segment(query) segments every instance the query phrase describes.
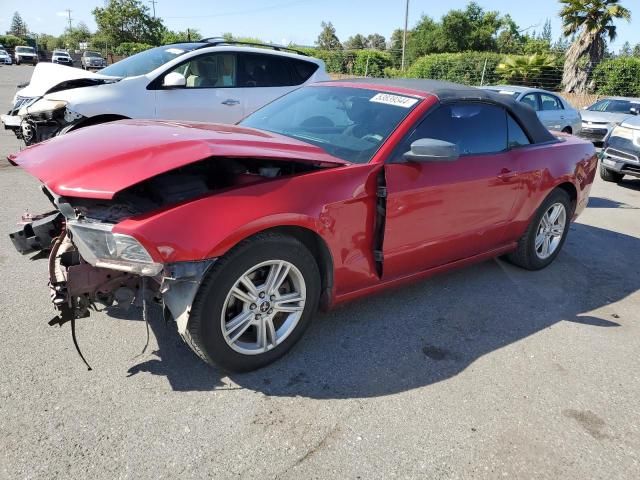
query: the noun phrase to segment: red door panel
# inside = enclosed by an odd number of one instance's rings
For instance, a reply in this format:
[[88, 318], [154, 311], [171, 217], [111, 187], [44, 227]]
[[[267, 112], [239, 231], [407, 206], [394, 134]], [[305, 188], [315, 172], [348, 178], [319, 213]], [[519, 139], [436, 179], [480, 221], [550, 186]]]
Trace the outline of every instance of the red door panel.
[[519, 188], [516, 163], [510, 152], [463, 157], [454, 162], [410, 163], [390, 164], [386, 166], [387, 200], [386, 228], [383, 247], [384, 255], [384, 278], [392, 278], [423, 270], [488, 251], [504, 244], [507, 226]]

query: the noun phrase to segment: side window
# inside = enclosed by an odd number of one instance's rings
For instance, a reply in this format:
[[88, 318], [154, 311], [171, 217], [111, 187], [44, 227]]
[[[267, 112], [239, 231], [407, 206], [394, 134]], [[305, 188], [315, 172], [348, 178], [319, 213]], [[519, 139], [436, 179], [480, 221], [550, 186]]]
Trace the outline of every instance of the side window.
[[511, 115], [512, 114], [507, 114], [508, 143], [509, 148], [514, 148], [531, 144], [530, 140], [520, 126]]
[[531, 93], [526, 95], [519, 101], [526, 104], [530, 106], [535, 110], [537, 111], [539, 110], [538, 105], [537, 93]]
[[238, 78], [240, 87], [272, 87], [291, 86], [296, 84], [292, 79], [291, 70], [288, 58], [275, 55], [264, 54], [252, 54], [244, 53], [239, 55], [239, 69]]
[[542, 111], [562, 110], [563, 108], [562, 104], [558, 98], [552, 95], [541, 93], [540, 95]]
[[171, 71], [182, 74], [186, 79], [186, 88], [205, 88], [236, 87], [236, 56], [232, 53], [216, 53], [214, 54], [206, 54], [194, 57], [187, 62], [180, 64]]
[[312, 62], [304, 61], [302, 60], [290, 59], [292, 70], [292, 74], [295, 85], [299, 85], [305, 82], [315, 73], [318, 68], [318, 65]]
[[409, 150], [412, 142], [422, 138], [432, 138], [454, 143], [458, 146], [461, 155], [470, 155], [501, 152], [506, 150], [508, 145], [507, 120], [506, 111], [502, 108], [494, 105], [479, 103], [458, 103], [449, 105], [442, 105], [426, 117], [409, 137], [403, 142], [402, 149], [398, 154], [400, 155]]

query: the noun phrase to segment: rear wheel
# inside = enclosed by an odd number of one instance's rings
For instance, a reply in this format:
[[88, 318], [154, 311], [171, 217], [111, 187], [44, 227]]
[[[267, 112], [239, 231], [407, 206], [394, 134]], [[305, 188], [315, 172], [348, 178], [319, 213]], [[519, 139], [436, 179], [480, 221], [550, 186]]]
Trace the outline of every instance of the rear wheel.
[[523, 268], [531, 270], [539, 270], [549, 265], [559, 253], [564, 243], [569, 227], [572, 211], [570, 196], [563, 190], [557, 189], [552, 191], [539, 208], [521, 239], [519, 240], [517, 250], [506, 256], [509, 261]]
[[317, 307], [320, 291], [320, 275], [315, 259], [302, 243], [291, 237], [273, 233], [263, 233], [243, 242], [218, 260], [201, 285], [193, 305], [185, 337], [192, 349], [207, 363], [216, 363], [229, 370], [242, 371], [257, 369], [274, 361], [286, 353], [300, 338], [310, 323]]
[[600, 164], [599, 170], [601, 179], [608, 182], [613, 182], [618, 183], [624, 178], [624, 174], [613, 171], [607, 168]]

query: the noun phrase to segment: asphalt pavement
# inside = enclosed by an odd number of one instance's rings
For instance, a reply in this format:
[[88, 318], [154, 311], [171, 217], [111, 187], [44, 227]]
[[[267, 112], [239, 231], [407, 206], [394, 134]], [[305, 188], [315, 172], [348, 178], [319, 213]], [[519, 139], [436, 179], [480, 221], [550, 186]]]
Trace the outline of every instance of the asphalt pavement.
[[[154, 311], [150, 350], [140, 357], [146, 331], [137, 311], [100, 312], [78, 322], [78, 340], [94, 371], [86, 370], [73, 348], [69, 326], [47, 326], [54, 313], [49, 301], [45, 260], [17, 254], [5, 233], [0, 234], [0, 479], [323, 478], [358, 479], [409, 478], [640, 479], [640, 180], [624, 180], [619, 186], [596, 180], [588, 209], [572, 227], [563, 251], [551, 267], [532, 273], [495, 260], [355, 302], [318, 317], [299, 345], [281, 361], [254, 373], [229, 375], [203, 364]], [[3, 159], [21, 146], [9, 132], [0, 131], [0, 233], [9, 231], [25, 209], [37, 213], [50, 207], [36, 180]], [[0, 109], [6, 111], [17, 84], [29, 78], [32, 67], [0, 67]]]

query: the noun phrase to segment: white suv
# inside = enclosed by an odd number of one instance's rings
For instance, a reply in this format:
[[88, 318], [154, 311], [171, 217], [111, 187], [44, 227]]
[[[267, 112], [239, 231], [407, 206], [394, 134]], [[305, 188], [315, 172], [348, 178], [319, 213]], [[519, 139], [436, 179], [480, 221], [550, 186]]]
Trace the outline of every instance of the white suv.
[[17, 92], [11, 110], [1, 117], [6, 129], [11, 129], [29, 145], [81, 127], [126, 118], [162, 119], [227, 123], [235, 123], [260, 107], [304, 84], [329, 79], [322, 61], [285, 47], [270, 45], [259, 45], [225, 41], [221, 39], [206, 39], [196, 42], [175, 44], [150, 49], [122, 60], [95, 73], [48, 63], [38, 64], [27, 87]]

